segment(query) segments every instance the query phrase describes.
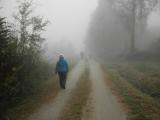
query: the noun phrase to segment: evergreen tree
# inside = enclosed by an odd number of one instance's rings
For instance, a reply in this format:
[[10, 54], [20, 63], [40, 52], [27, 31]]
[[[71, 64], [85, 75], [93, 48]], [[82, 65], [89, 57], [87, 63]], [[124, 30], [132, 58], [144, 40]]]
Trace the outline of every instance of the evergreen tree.
[[12, 35], [11, 28], [5, 20], [5, 18], [0, 18], [0, 80], [0, 107], [2, 111], [0, 111], [0, 116], [2, 116], [5, 112], [7, 106], [10, 101], [12, 101], [15, 96], [18, 92], [19, 91], [18, 87], [19, 83], [16, 78], [17, 64], [18, 56], [17, 58], [16, 51], [16, 38]]

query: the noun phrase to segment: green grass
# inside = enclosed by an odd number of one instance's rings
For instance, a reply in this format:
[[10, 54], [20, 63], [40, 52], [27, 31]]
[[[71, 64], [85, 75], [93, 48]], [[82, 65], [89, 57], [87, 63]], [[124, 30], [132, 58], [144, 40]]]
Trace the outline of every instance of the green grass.
[[[126, 104], [127, 106], [129, 111], [128, 118], [130, 120], [159, 120], [160, 118], [160, 109], [158, 106], [158, 104], [153, 97], [143, 91], [136, 86], [139, 85], [139, 87], [145, 88], [146, 86], [147, 85], [143, 83], [147, 82], [143, 78], [141, 82], [140, 79], [136, 79], [139, 77], [140, 77], [144, 76], [139, 73], [139, 72], [132, 70], [132, 68], [127, 67], [127, 70], [125, 64], [120, 64], [122, 65], [110, 65], [108, 66], [104, 69], [107, 74], [107, 79], [111, 81], [113, 88], [116, 92], [122, 99], [125, 105]], [[149, 89], [152, 90], [154, 89]], [[150, 84], [149, 82], [148, 84]]]
[[118, 73], [119, 74], [129, 82], [135, 87], [141, 91], [142, 92], [149, 95], [155, 99], [159, 100], [160, 98], [160, 67], [159, 69], [157, 65], [154, 66], [150, 64], [138, 63], [132, 63], [130, 64], [120, 64], [112, 66], [112, 68], [116, 69]]
[[130, 65], [133, 67], [140, 72], [141, 72], [152, 79], [156, 79], [160, 81], [159, 79], [160, 77], [160, 63], [134, 63]]
[[8, 118], [10, 118], [12, 120], [23, 120], [27, 118], [27, 117], [42, 106], [40, 105], [44, 105], [43, 104], [48, 102], [54, 98], [57, 94], [59, 90], [59, 88], [57, 84], [57, 80], [56, 82], [55, 78], [53, 78], [48, 80], [42, 85], [44, 86], [39, 87], [39, 88], [35, 94], [27, 97], [25, 98], [23, 98], [23, 100], [17, 104], [17, 106], [9, 110], [8, 111], [8, 115], [7, 113]]
[[[51, 101], [55, 98], [58, 93], [59, 89], [59, 82], [56, 77], [57, 76], [53, 76], [53, 77], [43, 82], [36, 83], [36, 87], [37, 86], [34, 90], [35, 92], [31, 95], [26, 97], [22, 97], [19, 101], [17, 101], [16, 105], [8, 110], [6, 115], [9, 119], [14, 120], [23, 120], [25, 119], [35, 111], [39, 109], [42, 105]], [[75, 64], [71, 64], [70, 68], [70, 72], [73, 69], [76, 64], [75, 62]]]
[[64, 111], [61, 113], [60, 120], [81, 120], [82, 114], [83, 114], [83, 110], [86, 104], [87, 104], [88, 96], [89, 98], [90, 88], [90, 81], [88, 77], [88, 71], [87, 69], [80, 79], [77, 84], [77, 86], [72, 95], [71, 98], [66, 106]]

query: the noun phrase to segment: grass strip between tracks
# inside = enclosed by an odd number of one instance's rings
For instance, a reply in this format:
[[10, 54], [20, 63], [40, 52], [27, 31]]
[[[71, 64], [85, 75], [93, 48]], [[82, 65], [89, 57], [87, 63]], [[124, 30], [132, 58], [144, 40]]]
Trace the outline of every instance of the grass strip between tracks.
[[65, 109], [62, 112], [60, 118], [60, 120], [81, 120], [82, 114], [83, 114], [83, 110], [87, 103], [88, 98], [90, 93], [91, 85], [88, 74], [89, 71], [86, 67], [86, 69], [78, 82], [76, 86], [77, 86], [73, 91], [73, 92], [70, 99], [69, 100], [66, 106], [65, 105]]

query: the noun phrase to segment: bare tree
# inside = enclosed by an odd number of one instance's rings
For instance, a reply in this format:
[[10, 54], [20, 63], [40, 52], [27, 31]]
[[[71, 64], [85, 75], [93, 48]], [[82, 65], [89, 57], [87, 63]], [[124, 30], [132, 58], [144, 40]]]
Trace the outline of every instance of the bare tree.
[[[117, 13], [121, 16], [121, 20], [123, 21], [125, 27], [130, 35], [130, 41], [131, 39], [130, 46], [130, 53], [133, 54], [134, 54], [135, 50], [135, 44], [136, 34], [135, 36], [136, 29], [141, 29], [140, 30], [142, 34], [145, 29], [147, 21], [147, 19], [149, 15], [157, 6], [158, 0], [114, 0], [112, 3], [114, 9], [116, 9]], [[138, 25], [138, 28], [137, 27]]]

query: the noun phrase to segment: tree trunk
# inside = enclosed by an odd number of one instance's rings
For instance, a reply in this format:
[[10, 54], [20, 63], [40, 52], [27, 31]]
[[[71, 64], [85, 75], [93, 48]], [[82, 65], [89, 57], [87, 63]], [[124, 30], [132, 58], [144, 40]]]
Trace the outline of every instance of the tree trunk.
[[131, 21], [132, 21], [131, 24], [131, 42], [130, 49], [131, 55], [134, 55], [135, 51], [135, 34], [136, 20], [136, 4], [135, 0], [132, 0], [132, 8]]

